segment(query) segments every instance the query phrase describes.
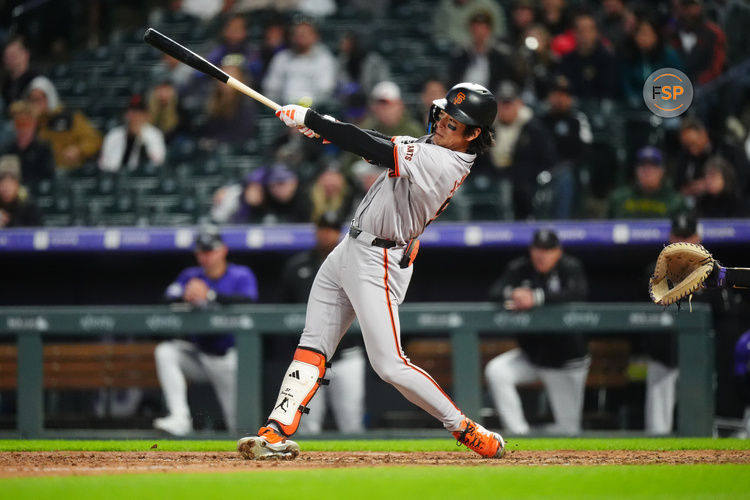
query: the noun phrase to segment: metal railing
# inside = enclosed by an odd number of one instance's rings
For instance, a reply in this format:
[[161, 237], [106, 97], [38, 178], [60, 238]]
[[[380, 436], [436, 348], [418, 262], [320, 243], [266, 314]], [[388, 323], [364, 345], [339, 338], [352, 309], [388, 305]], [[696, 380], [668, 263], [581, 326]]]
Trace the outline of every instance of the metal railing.
[[[503, 334], [529, 335], [539, 333], [578, 331], [591, 334], [630, 333], [678, 333], [680, 375], [677, 391], [679, 408], [678, 433], [684, 436], [711, 436], [714, 407], [714, 376], [713, 334], [710, 310], [706, 304], [693, 304], [693, 312], [660, 309], [654, 305], [641, 303], [596, 304], [580, 303], [544, 307], [526, 312], [508, 312], [488, 303], [421, 303], [400, 306], [400, 321], [403, 335], [430, 335], [447, 332], [452, 342], [452, 369], [454, 381], [452, 395], [457, 405], [468, 415], [478, 418], [482, 399], [480, 355], [480, 337]], [[88, 336], [117, 335], [174, 337], [191, 333], [235, 333], [239, 359], [237, 421], [240, 432], [253, 431], [261, 425], [268, 409], [262, 407], [262, 391], [264, 384], [277, 385], [278, 381], [262, 381], [263, 365], [262, 338], [266, 335], [289, 335], [301, 332], [305, 319], [304, 305], [238, 305], [214, 309], [193, 309], [179, 306], [95, 307], [0, 307], [0, 334], [15, 334], [18, 343], [17, 427], [19, 436], [36, 439], [44, 434], [43, 379], [43, 341], [62, 336], [79, 335]], [[350, 331], [360, 332], [356, 320]]]

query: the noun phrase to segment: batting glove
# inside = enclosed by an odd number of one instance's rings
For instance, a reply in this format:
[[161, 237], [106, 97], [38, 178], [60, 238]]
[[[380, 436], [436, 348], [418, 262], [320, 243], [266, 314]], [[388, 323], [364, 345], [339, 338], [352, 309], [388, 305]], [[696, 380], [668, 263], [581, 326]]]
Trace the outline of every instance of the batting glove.
[[315, 138], [317, 135], [313, 130], [305, 126], [298, 128], [299, 132], [309, 138]]
[[297, 105], [287, 105], [280, 108], [275, 114], [289, 127], [296, 127], [298, 128], [306, 126], [304, 122], [308, 108]]

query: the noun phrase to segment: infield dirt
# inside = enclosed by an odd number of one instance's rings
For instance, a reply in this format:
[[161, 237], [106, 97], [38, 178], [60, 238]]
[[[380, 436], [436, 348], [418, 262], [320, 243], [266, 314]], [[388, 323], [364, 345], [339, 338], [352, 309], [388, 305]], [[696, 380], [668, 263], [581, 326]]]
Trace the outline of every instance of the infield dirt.
[[95, 474], [215, 472], [227, 472], [260, 469], [297, 469], [400, 466], [485, 466], [501, 467], [553, 465], [637, 465], [660, 464], [750, 464], [750, 450], [610, 451], [588, 451], [568, 450], [546, 451], [527, 451], [510, 449], [502, 460], [489, 460], [465, 451], [443, 452], [303, 452], [294, 460], [247, 461], [234, 452], [165, 452], [154, 450], [139, 452], [0, 452], [0, 477], [90, 475]]

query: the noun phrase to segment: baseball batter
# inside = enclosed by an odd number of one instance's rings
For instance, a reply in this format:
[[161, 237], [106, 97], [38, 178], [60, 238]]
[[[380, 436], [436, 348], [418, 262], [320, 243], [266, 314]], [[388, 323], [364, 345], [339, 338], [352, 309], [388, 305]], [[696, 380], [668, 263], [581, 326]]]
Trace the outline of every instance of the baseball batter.
[[323, 116], [310, 109], [295, 105], [284, 106], [276, 114], [288, 127], [295, 127], [310, 138], [315, 134], [386, 169], [372, 186], [356, 210], [349, 234], [328, 256], [317, 273], [308, 301], [306, 323], [293, 359], [283, 379], [278, 398], [265, 426], [256, 435], [239, 439], [238, 450], [247, 459], [276, 457], [291, 458], [298, 456], [300, 446], [288, 438], [296, 432], [307, 405], [324, 379], [327, 363], [355, 317], [359, 320], [368, 357], [376, 373], [394, 386], [409, 400], [442, 422], [458, 441], [485, 457], [502, 457], [505, 447], [502, 437], [467, 418], [429, 374], [409, 361], [401, 346], [398, 306], [404, 299], [413, 270], [411, 265], [418, 249], [418, 237], [429, 223], [439, 216], [469, 173], [477, 155], [487, 150], [493, 143], [492, 127], [497, 109], [495, 98], [488, 90], [478, 84], [462, 83], [451, 88], [445, 98], [434, 101], [430, 126], [431, 134], [418, 139], [409, 137], [389, 137]]

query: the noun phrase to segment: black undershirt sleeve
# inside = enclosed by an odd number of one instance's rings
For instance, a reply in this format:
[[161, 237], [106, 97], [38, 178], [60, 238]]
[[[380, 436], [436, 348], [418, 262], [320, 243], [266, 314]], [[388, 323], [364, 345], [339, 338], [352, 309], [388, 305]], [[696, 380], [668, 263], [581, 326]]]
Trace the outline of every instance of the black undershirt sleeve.
[[750, 268], [726, 268], [726, 280], [727, 286], [733, 287], [744, 288], [750, 288]]
[[369, 161], [382, 167], [395, 168], [394, 151], [395, 146], [388, 137], [376, 132], [363, 130], [352, 124], [341, 122], [337, 122], [324, 118], [316, 112], [310, 109], [305, 115], [305, 125], [316, 132], [322, 137], [335, 144], [341, 148], [364, 158]]

